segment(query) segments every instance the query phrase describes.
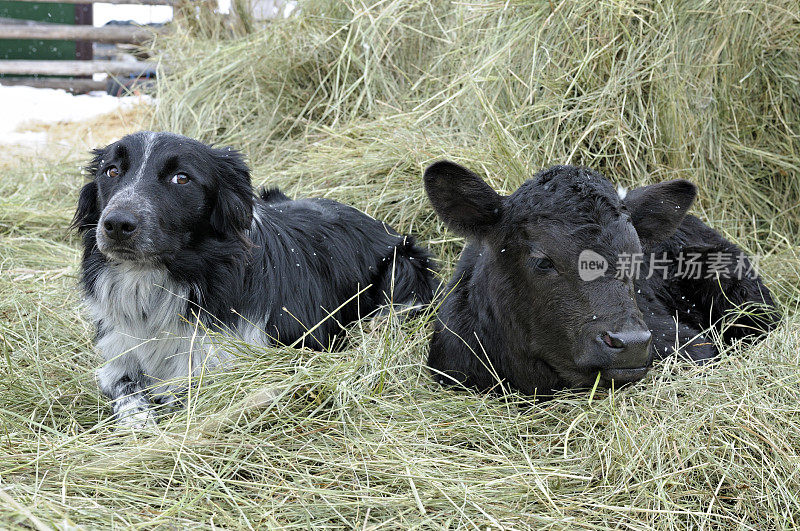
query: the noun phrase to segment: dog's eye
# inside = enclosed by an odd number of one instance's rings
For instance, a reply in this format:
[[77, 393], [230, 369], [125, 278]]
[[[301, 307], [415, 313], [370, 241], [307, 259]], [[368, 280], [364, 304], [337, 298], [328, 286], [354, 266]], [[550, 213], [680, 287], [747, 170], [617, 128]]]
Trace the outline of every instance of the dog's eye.
[[116, 166], [112, 166], [107, 169], [106, 168], [105, 174], [109, 177], [114, 178], [118, 177], [120, 172]]
[[171, 182], [175, 184], [184, 184], [189, 183], [190, 179], [187, 175], [183, 174], [177, 174], [172, 177]]

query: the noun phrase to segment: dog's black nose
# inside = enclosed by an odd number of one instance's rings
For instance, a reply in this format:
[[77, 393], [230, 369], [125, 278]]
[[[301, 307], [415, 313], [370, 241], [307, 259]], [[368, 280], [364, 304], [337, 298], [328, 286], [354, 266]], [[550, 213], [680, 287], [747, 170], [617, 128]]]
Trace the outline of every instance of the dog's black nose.
[[107, 236], [117, 241], [123, 241], [130, 238], [136, 231], [138, 224], [138, 220], [132, 213], [121, 210], [116, 210], [107, 214], [103, 222], [103, 228]]

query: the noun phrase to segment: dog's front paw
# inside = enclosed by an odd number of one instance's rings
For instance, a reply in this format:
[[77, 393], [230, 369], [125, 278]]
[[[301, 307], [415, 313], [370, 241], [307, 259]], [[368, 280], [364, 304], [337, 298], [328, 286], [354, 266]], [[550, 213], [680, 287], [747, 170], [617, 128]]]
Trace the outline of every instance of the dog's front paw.
[[149, 401], [141, 396], [135, 395], [117, 399], [114, 403], [114, 416], [116, 423], [116, 427], [118, 431], [140, 430], [151, 429], [156, 426], [156, 417]]

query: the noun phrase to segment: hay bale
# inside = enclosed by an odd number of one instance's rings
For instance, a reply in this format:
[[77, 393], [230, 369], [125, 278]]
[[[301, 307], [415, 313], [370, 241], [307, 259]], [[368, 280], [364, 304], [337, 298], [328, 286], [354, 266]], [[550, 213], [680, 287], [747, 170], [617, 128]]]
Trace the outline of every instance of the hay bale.
[[[257, 181], [287, 185], [297, 192], [325, 192], [372, 209], [374, 194], [395, 187], [418, 194], [418, 174], [425, 162], [446, 155], [486, 169], [495, 185], [510, 191], [539, 168], [558, 163], [585, 164], [628, 186], [680, 176], [701, 185], [701, 210], [738, 242], [800, 232], [796, 207], [800, 197], [797, 132], [800, 128], [800, 25], [796, 1], [757, 3], [747, 2], [587, 3], [461, 3], [433, 1], [363, 3], [307, 1], [290, 18], [270, 21], [264, 29], [229, 41], [193, 39], [184, 33], [168, 40], [164, 57], [177, 65], [161, 87], [157, 126], [245, 149], [255, 164]], [[755, 227], [742, 224], [755, 213], [759, 219]], [[419, 216], [419, 210], [400, 219], [409, 222]]]

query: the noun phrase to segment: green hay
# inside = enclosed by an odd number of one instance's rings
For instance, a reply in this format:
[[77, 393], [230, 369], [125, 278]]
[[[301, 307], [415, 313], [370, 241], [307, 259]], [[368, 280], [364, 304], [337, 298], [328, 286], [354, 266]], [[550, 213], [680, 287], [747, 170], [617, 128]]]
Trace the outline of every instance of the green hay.
[[251, 159], [255, 183], [282, 187], [292, 196], [322, 195], [347, 202], [416, 235], [440, 257], [446, 276], [463, 244], [435, 218], [421, 188], [421, 171], [428, 162], [446, 156], [482, 172], [497, 189], [509, 192], [540, 168], [559, 163], [585, 164], [628, 186], [684, 176], [701, 186], [695, 213], [750, 252], [762, 255], [761, 271], [786, 313], [785, 322], [761, 344], [729, 347], [712, 366], [697, 367], [672, 359], [659, 363], [643, 382], [622, 391], [568, 394], [546, 403], [445, 391], [433, 383], [423, 366], [429, 319], [400, 324], [391, 319], [355, 324], [349, 349], [338, 354], [227, 344], [242, 360], [236, 370], [195, 381], [187, 409], [161, 423], [155, 433], [124, 435], [110, 429], [107, 402], [98, 394], [92, 372], [100, 361], [91, 349], [91, 328], [81, 316], [75, 289], [79, 244], [66, 230], [81, 181], [72, 162], [52, 167], [32, 161], [0, 175], [0, 527], [62, 527], [488, 527], [576, 529], [792, 528], [800, 525], [800, 245], [800, 77], [800, 10], [796, 2], [448, 2], [442, 1], [324, 2], [305, 2], [293, 17], [257, 28], [248, 20], [228, 34], [206, 17], [158, 45], [170, 72], [162, 77], [154, 127], [242, 148]]

